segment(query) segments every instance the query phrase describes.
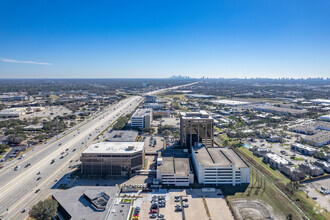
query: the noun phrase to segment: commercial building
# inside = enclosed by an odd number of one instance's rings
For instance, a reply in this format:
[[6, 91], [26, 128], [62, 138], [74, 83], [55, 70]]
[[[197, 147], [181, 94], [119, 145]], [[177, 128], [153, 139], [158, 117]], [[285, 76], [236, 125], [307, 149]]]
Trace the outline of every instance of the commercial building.
[[313, 135], [304, 137], [303, 139], [308, 143], [314, 146], [321, 147], [330, 143], [330, 132], [328, 131], [321, 131]]
[[291, 145], [291, 149], [299, 152], [305, 155], [307, 155], [311, 156], [317, 153], [317, 149], [298, 143], [294, 143]]
[[245, 106], [251, 104], [250, 102], [241, 101], [233, 100], [214, 100], [216, 101], [211, 101], [215, 104], [222, 104], [228, 106]]
[[198, 183], [208, 185], [213, 185], [230, 184], [234, 186], [238, 184], [246, 183], [250, 183], [250, 168], [243, 160], [233, 149], [228, 148], [210, 147], [201, 146], [196, 145], [192, 149], [191, 157]]
[[167, 154], [163, 153], [162, 156], [157, 158], [157, 179], [161, 185], [183, 186], [188, 186], [194, 182], [194, 175], [190, 163], [189, 158], [189, 154], [180, 150], [175, 150], [171, 149]]
[[269, 163], [271, 168], [275, 169], [279, 169], [283, 167], [284, 166], [289, 164], [289, 161], [276, 154], [272, 153], [266, 153], [268, 154], [264, 155], [263, 160], [265, 163]]
[[144, 142], [100, 142], [102, 143], [93, 144], [88, 147], [82, 154], [81, 158], [82, 166], [81, 166], [83, 174], [100, 175], [110, 175], [125, 176], [138, 170], [142, 169], [142, 165], [144, 160]]
[[199, 99], [212, 99], [217, 97], [210, 95], [196, 94], [188, 94], [184, 95], [188, 98]]
[[105, 219], [111, 205], [115, 201], [115, 197], [119, 194], [119, 186], [109, 186], [105, 187], [99, 186], [76, 186], [65, 190], [55, 190], [52, 196], [58, 203], [57, 213], [60, 219], [69, 220], [94, 219]]
[[107, 138], [107, 141], [114, 142], [134, 142], [136, 141], [138, 136], [138, 132], [137, 131], [125, 130], [115, 130], [111, 132]]
[[328, 99], [314, 99], [312, 100], [309, 101], [316, 104], [325, 104], [330, 105], [330, 100]]
[[131, 118], [131, 125], [132, 127], [141, 128], [147, 128], [151, 127], [151, 125], [153, 118], [153, 113], [152, 109], [148, 108], [143, 108], [145, 109], [137, 109], [134, 113]]
[[304, 114], [308, 112], [306, 110], [302, 110], [290, 108], [279, 107], [268, 105], [257, 105], [253, 107], [253, 110], [256, 111], [268, 112], [281, 114], [282, 115], [288, 115], [299, 116]]
[[320, 116], [319, 119], [319, 120], [330, 121], [330, 115], [322, 115], [324, 116]]
[[26, 114], [26, 108], [22, 107], [23, 108], [13, 108], [5, 109], [0, 111], [0, 117], [3, 118], [16, 118], [22, 116]]
[[164, 107], [164, 105], [163, 104], [155, 103], [147, 103], [143, 105], [144, 108], [159, 109], [163, 109]]
[[214, 119], [205, 111], [198, 112], [180, 112], [180, 144], [187, 147], [189, 149], [197, 143], [202, 143], [206, 146], [213, 146], [214, 144], [213, 136], [214, 132]]
[[156, 103], [157, 101], [157, 97], [155, 96], [147, 95], [146, 98], [145, 103]]
[[28, 97], [24, 95], [0, 95], [0, 101], [4, 102], [17, 101], [23, 101], [28, 99]]

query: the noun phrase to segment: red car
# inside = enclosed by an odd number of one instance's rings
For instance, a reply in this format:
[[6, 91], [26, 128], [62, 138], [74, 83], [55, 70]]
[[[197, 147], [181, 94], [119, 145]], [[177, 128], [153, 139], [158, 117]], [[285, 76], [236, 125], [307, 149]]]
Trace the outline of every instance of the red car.
[[149, 212], [151, 213], [157, 213], [157, 211], [158, 210], [154, 209]]

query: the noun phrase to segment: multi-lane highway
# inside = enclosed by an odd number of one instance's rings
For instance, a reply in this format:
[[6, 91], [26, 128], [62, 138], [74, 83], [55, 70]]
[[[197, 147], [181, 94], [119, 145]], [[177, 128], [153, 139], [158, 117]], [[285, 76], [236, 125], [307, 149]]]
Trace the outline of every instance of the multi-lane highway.
[[[48, 196], [51, 188], [63, 175], [69, 171], [69, 167], [77, 163], [82, 151], [105, 129], [119, 118], [123, 114], [131, 113], [140, 103], [144, 99], [140, 96], [133, 96], [119, 102], [94, 115], [84, 122], [65, 132], [57, 138], [56, 137], [46, 143], [36, 147], [31, 151], [27, 153], [25, 157], [19, 160], [15, 160], [7, 164], [5, 168], [0, 173], [0, 218], [7, 219], [23, 219], [27, 217], [27, 213], [22, 213], [22, 210], [27, 207], [29, 208], [38, 201]], [[148, 94], [154, 94], [168, 90], [178, 88], [178, 86], [152, 92]]]
[[[0, 213], [7, 219], [11, 219], [11, 216], [15, 215], [23, 210], [28, 200], [32, 200], [43, 190], [49, 188], [49, 184], [54, 184], [58, 177], [71, 161], [77, 160], [74, 156], [88, 145], [96, 137], [100, 134], [100, 132], [117, 120], [121, 115], [132, 112], [138, 105], [141, 101], [143, 97], [135, 96], [126, 99], [114, 105], [105, 112], [97, 117], [91, 119], [86, 123], [65, 136], [43, 148], [41, 146], [33, 152], [28, 155], [24, 158], [10, 165], [0, 173]], [[17, 171], [13, 170], [17, 163], [21, 166]]]

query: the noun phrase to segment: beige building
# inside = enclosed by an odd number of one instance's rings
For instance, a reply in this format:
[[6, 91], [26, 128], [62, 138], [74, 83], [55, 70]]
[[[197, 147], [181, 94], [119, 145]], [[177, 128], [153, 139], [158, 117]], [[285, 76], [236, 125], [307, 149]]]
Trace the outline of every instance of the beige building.
[[107, 175], [124, 176], [133, 173], [138, 170], [142, 169], [142, 165], [144, 160], [144, 142], [100, 142], [102, 143], [93, 144], [88, 147], [82, 154], [81, 158], [82, 166], [82, 174], [101, 175]]
[[213, 146], [214, 144], [213, 136], [214, 130], [214, 119], [205, 111], [201, 111], [199, 112], [180, 112], [180, 144], [189, 148], [197, 143], [202, 143], [206, 146]]

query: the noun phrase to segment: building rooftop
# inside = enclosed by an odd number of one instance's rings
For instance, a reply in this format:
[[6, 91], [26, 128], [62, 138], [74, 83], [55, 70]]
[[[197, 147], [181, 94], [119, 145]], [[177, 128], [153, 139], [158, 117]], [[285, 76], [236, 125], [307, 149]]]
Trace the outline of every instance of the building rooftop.
[[131, 205], [130, 203], [118, 203], [120, 204], [115, 204], [113, 208], [115, 210], [111, 212], [110, 220], [127, 220]]
[[207, 112], [202, 110], [203, 111], [195, 112], [180, 112], [180, 116], [184, 119], [210, 119], [214, 120], [213, 119]]
[[190, 165], [189, 156], [190, 155], [182, 150], [166, 149], [168, 150], [163, 151], [160, 158], [162, 159], [162, 165], [159, 165], [158, 168], [159, 169], [164, 173], [175, 173], [176, 175], [183, 176], [188, 176], [192, 169]]
[[293, 144], [292, 145], [298, 148], [307, 150], [308, 151], [315, 151], [318, 149], [308, 146], [298, 143], [295, 143]]
[[238, 168], [248, 167], [248, 165], [238, 156], [235, 151], [229, 148], [210, 147], [200, 146], [195, 146], [193, 149], [195, 152], [196, 157], [200, 164], [202, 164], [205, 166], [227, 167], [228, 167], [233, 164]]
[[144, 146], [144, 142], [101, 142], [99, 143], [93, 144], [88, 147], [83, 153], [84, 154], [129, 154], [138, 152], [143, 150]]
[[152, 113], [152, 109], [148, 108], [139, 108], [141, 109], [137, 109], [132, 116], [133, 117], [142, 117], [146, 115], [147, 114]]
[[[60, 204], [71, 217], [71, 220], [92, 219], [104, 219], [116, 193], [118, 192], [119, 188], [115, 186], [109, 187], [110, 186], [105, 187], [95, 186], [78, 186], [65, 190], [56, 190], [53, 194], [53, 196]], [[104, 208], [100, 209], [97, 208], [90, 199], [99, 196], [104, 197], [102, 196], [107, 195], [108, 200], [102, 204]]]
[[247, 105], [251, 103], [249, 102], [242, 101], [232, 100], [216, 100], [211, 102], [214, 102], [212, 103], [218, 104], [222, 104], [232, 106]]
[[138, 133], [137, 131], [123, 130], [115, 130], [110, 133], [107, 139], [112, 142], [133, 142], [137, 139]]
[[306, 136], [304, 139], [307, 141], [313, 142], [319, 144], [325, 143], [330, 141], [330, 132], [328, 131], [321, 131], [315, 134], [310, 136]]
[[186, 97], [197, 98], [201, 98], [208, 99], [215, 98], [215, 96], [210, 95], [196, 94], [186, 94]]
[[267, 157], [276, 162], [276, 163], [283, 164], [289, 164], [289, 162], [284, 158], [283, 158], [280, 156], [276, 154], [272, 153], [267, 153], [266, 156]]

